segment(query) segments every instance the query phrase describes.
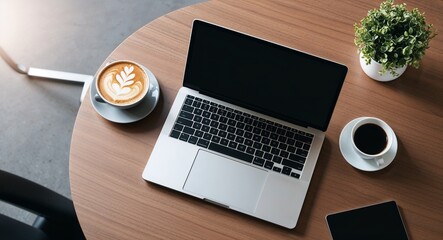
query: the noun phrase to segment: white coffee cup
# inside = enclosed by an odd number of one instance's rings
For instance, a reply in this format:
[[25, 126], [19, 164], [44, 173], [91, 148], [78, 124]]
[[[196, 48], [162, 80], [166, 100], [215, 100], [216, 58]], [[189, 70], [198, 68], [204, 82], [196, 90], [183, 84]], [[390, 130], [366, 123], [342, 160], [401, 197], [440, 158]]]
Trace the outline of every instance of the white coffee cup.
[[394, 133], [390, 126], [382, 120], [374, 117], [365, 117], [358, 120], [352, 129], [352, 137], [351, 139], [354, 150], [364, 159], [370, 161], [374, 161], [379, 166], [384, 164], [383, 156], [389, 151], [393, 143]]
[[97, 95], [94, 97], [96, 101], [109, 104], [117, 108], [124, 109], [130, 108], [135, 106], [141, 102], [149, 91], [149, 79], [147, 71], [145, 67], [135, 62], [127, 60], [118, 60], [120, 61], [115, 61], [108, 64], [101, 69], [97, 75], [95, 81], [95, 86], [97, 90]]

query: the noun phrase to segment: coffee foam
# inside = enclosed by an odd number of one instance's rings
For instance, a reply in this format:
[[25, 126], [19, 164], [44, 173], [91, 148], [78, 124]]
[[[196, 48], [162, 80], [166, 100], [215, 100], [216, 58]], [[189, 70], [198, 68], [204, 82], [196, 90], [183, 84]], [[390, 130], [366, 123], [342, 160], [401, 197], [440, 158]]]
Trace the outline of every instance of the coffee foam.
[[101, 73], [98, 79], [98, 86], [100, 93], [105, 99], [111, 103], [119, 105], [128, 105], [136, 102], [142, 98], [146, 91], [148, 77], [140, 67], [130, 62], [118, 62], [108, 65]]

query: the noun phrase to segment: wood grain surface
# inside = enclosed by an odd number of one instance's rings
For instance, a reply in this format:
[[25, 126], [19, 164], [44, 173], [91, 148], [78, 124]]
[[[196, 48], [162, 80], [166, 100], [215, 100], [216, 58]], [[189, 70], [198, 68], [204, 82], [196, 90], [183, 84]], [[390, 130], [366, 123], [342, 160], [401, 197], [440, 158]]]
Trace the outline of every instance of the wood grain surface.
[[[224, 0], [206, 2], [172, 12], [149, 23], [125, 40], [104, 62], [120, 59], [129, 59], [145, 65], [156, 75], [161, 87], [161, 98], [155, 110], [143, 120], [129, 124], [118, 124], [107, 121], [95, 112], [88, 98], [81, 105], [73, 132], [70, 156], [70, 176], [72, 196], [82, 228], [88, 239], [331, 239], [325, 219], [327, 214], [389, 200], [397, 201], [404, 219], [410, 239], [442, 239], [443, 233], [443, 33], [432, 40], [419, 69], [410, 68], [397, 80], [387, 83], [382, 83], [369, 79], [361, 69], [354, 43], [353, 24], [365, 16], [368, 10], [379, 6], [379, 1], [347, 0], [321, 0], [315, 1], [293, 0]], [[290, 230], [241, 214], [222, 208], [144, 181], [142, 173], [173, 100], [182, 83], [191, 25], [194, 18], [206, 20], [347, 65], [349, 71], [326, 135], [326, 139], [316, 167], [297, 227]], [[354, 168], [346, 162], [340, 152], [338, 141], [341, 130], [350, 120], [363, 116], [373, 116], [385, 120], [396, 133], [399, 144], [397, 156], [391, 165], [379, 172], [364, 172]], [[418, 7], [425, 15], [428, 22], [434, 24], [437, 29], [443, 31], [443, 0], [405, 0], [409, 8]]]

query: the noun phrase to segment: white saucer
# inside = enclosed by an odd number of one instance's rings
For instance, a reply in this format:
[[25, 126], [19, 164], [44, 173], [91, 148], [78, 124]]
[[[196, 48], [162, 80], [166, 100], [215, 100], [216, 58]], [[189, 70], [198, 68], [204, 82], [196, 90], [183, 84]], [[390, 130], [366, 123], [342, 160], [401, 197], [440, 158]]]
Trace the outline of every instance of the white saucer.
[[95, 84], [96, 79], [95, 78], [91, 84], [90, 98], [93, 106], [97, 113], [107, 120], [118, 123], [131, 123], [142, 119], [151, 113], [154, 109], [158, 102], [160, 94], [160, 89], [159, 84], [152, 72], [145, 68], [149, 78], [150, 88], [147, 94], [143, 100], [137, 105], [129, 109], [119, 109], [110, 105], [106, 103], [99, 102], [95, 100], [95, 95], [97, 94], [97, 90]]
[[343, 129], [340, 135], [339, 144], [341, 152], [346, 161], [354, 167], [361, 170], [366, 171], [377, 171], [382, 169], [388, 166], [393, 161], [395, 157], [397, 152], [398, 144], [395, 134], [393, 134], [393, 142], [390, 150], [383, 156], [384, 164], [377, 166], [376, 162], [372, 160], [366, 160], [361, 157], [354, 149], [352, 145], [351, 138], [352, 138], [351, 133], [352, 128], [358, 120], [362, 118], [357, 118], [348, 123]]

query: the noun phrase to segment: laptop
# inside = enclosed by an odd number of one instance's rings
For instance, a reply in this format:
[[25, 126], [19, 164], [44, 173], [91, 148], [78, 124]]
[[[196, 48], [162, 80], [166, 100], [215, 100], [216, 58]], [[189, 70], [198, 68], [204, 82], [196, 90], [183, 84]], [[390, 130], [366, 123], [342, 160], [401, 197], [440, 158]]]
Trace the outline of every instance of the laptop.
[[148, 181], [245, 214], [288, 228], [296, 226], [324, 139], [327, 128], [348, 69], [343, 65], [204, 21], [194, 20], [190, 40], [183, 84], [176, 97], [152, 152], [143, 172], [143, 178]]

